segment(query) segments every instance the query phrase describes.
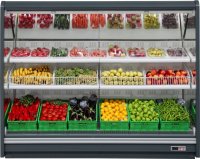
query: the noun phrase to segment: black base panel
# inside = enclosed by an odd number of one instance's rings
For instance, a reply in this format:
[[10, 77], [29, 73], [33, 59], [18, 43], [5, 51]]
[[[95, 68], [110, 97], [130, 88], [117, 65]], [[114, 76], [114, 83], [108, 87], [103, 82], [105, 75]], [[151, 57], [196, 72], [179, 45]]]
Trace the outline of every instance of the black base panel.
[[172, 159], [195, 159], [194, 154], [190, 153], [170, 153], [172, 154], [166, 153], [125, 153], [121, 152], [119, 153], [113, 152], [105, 153], [93, 152], [95, 153], [88, 152], [82, 153], [76, 152], [78, 153], [27, 153], [23, 152], [25, 153], [8, 153], [6, 154], [6, 158], [155, 158]]
[[5, 152], [8, 153], [14, 153], [12, 152], [19, 153], [26, 153], [24, 152], [33, 153], [75, 153], [75, 154], [79, 152], [81, 153], [85, 153], [89, 152], [94, 153], [98, 152], [101, 153], [112, 153], [110, 152], [117, 153], [167, 153], [177, 153], [177, 151], [171, 151], [171, 146], [184, 146], [186, 147], [186, 151], [180, 152], [178, 152], [182, 154], [187, 153], [195, 153], [195, 145], [179, 144], [129, 144], [5, 144]]

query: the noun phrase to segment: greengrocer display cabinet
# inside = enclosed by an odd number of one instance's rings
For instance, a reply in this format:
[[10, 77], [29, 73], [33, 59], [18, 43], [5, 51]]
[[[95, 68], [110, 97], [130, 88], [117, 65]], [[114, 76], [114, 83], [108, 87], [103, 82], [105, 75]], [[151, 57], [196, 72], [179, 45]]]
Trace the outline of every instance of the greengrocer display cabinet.
[[0, 82], [0, 116], [1, 120], [0, 147], [1, 157], [66, 157], [119, 158], [123, 157], [130, 158], [189, 158], [200, 157], [200, 109], [199, 100], [200, 84], [199, 79], [200, 75], [199, 66], [199, 4], [198, 0], [178, 1], [150, 1], [95, 1], [91, 2], [85, 1], [75, 2], [12, 2], [2, 1], [1, 6], [1, 12], [0, 29], [1, 33], [0, 46], [1, 51]]

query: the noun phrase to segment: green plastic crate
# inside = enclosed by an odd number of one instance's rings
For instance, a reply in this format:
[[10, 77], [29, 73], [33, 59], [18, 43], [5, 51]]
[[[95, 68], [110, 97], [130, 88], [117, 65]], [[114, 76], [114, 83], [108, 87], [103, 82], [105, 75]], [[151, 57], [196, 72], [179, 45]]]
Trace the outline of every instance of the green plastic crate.
[[[128, 117], [128, 121], [102, 121], [101, 118], [101, 107], [100, 107], [103, 100], [102, 98], [100, 101], [99, 107], [100, 123], [100, 130], [107, 131], [128, 131], [129, 129], [129, 119], [130, 121], [129, 117], [128, 106], [127, 109]], [[113, 100], [115, 100], [114, 98]]]
[[[40, 120], [42, 108], [42, 103], [39, 109], [38, 124], [38, 130], [41, 131], [67, 131], [67, 119], [68, 113], [67, 111], [66, 120], [64, 121], [42, 121]], [[66, 103], [68, 102], [66, 101], [62, 101]], [[43, 103], [46, 101], [41, 102]], [[69, 110], [69, 105], [68, 108]]]
[[158, 131], [159, 121], [159, 120], [157, 121], [130, 121], [130, 130], [133, 131]]
[[[36, 120], [32, 121], [9, 121], [9, 119], [7, 119], [8, 132], [9, 131], [19, 131], [17, 132], [22, 131], [37, 131], [37, 118], [39, 114], [39, 110], [40, 106], [39, 105], [38, 110]], [[12, 105], [11, 107], [9, 112], [11, 112], [12, 108]]]
[[[133, 131], [158, 131], [159, 129], [159, 119], [156, 121], [131, 121], [131, 118], [130, 121], [130, 130]], [[129, 102], [131, 102], [134, 100], [129, 100]], [[142, 99], [145, 100], [149, 100], [147, 99]], [[130, 112], [129, 113], [130, 115]]]
[[160, 130], [163, 131], [188, 131], [190, 128], [190, 122], [188, 121], [160, 121]]
[[[97, 105], [99, 104], [96, 104], [96, 120], [92, 121], [86, 121], [88, 120], [82, 121], [84, 120], [80, 121], [76, 121], [72, 120], [69, 119], [70, 117], [68, 114], [68, 130], [75, 131], [96, 131], [97, 129], [97, 121], [98, 115], [97, 117], [98, 113], [98, 110]], [[69, 105], [68, 113], [69, 115], [70, 107]]]
[[7, 127], [7, 123], [8, 115], [9, 114], [12, 103], [10, 99], [10, 101], [8, 105], [7, 109], [4, 115], [4, 123]]

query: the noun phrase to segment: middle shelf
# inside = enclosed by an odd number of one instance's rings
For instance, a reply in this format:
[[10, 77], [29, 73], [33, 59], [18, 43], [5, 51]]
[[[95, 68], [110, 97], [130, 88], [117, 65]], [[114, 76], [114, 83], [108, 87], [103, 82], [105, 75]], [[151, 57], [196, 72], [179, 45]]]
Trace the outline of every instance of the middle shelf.
[[167, 64], [160, 63], [154, 64], [146, 64], [145, 67], [140, 64], [102, 64], [88, 64], [57, 64], [53, 66], [45, 64], [16, 64], [6, 68], [4, 79], [4, 87], [10, 89], [103, 89], [143, 89], [195, 89], [196, 81], [196, 73], [195, 66], [190, 64], [191, 65]]

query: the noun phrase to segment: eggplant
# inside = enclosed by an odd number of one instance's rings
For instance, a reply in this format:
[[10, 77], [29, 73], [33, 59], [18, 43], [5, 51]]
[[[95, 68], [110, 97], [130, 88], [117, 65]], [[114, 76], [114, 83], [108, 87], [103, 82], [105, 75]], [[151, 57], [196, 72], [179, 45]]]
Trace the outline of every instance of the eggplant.
[[70, 106], [73, 107], [77, 106], [78, 104], [78, 100], [75, 96], [73, 99], [72, 97], [69, 101]]
[[83, 100], [89, 101], [88, 100], [90, 99], [86, 96], [84, 96], [80, 99]]
[[96, 107], [97, 100], [98, 100], [96, 95], [95, 94], [91, 94], [91, 96], [89, 98], [89, 105], [92, 107]]
[[79, 106], [83, 109], [89, 107], [88, 101], [86, 100], [82, 100], [79, 105], [81, 105]]

